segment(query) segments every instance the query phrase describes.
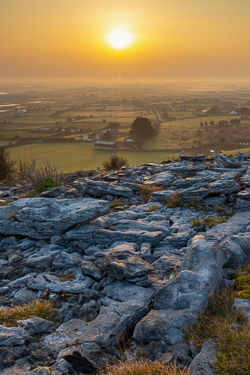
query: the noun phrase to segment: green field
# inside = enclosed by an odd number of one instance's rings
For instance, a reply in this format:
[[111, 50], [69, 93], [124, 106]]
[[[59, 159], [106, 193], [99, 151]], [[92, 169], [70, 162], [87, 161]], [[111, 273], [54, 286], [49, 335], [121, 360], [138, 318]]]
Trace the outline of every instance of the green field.
[[135, 165], [148, 162], [160, 162], [169, 158], [176, 157], [179, 155], [172, 153], [154, 152], [150, 153], [146, 152], [130, 152], [120, 151], [120, 152], [101, 150], [93, 150], [93, 142], [88, 143], [72, 144], [57, 143], [59, 144], [35, 144], [17, 147], [8, 149], [12, 158], [17, 159], [20, 157], [22, 159], [29, 159], [37, 157], [37, 159], [46, 158], [52, 161], [56, 161], [59, 166], [66, 172], [73, 172], [81, 170], [86, 170], [95, 169], [99, 166], [101, 169], [103, 161], [109, 158], [111, 154], [116, 154], [121, 157], [128, 159], [130, 165]]

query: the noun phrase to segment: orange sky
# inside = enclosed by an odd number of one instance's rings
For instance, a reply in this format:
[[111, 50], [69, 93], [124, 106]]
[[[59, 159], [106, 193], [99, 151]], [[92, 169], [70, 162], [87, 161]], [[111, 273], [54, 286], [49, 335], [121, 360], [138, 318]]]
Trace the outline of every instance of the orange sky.
[[[0, 12], [1, 16], [0, 29], [0, 78], [30, 78], [124, 76], [205, 77], [250, 77], [250, 0], [104, 0], [0, 0]], [[125, 50], [117, 51], [107, 44], [107, 33], [118, 27], [123, 27], [135, 36], [134, 43]]]

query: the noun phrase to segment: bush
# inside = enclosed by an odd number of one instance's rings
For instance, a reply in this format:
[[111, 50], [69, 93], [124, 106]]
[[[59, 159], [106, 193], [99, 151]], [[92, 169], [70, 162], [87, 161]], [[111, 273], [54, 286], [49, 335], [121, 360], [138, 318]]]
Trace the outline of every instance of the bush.
[[117, 155], [111, 155], [110, 159], [106, 161], [104, 161], [102, 165], [103, 165], [104, 169], [107, 171], [117, 170], [124, 166], [128, 166], [129, 164], [127, 159], [120, 157]]
[[0, 180], [4, 180], [13, 178], [15, 174], [15, 170], [16, 162], [15, 160], [11, 159], [9, 152], [7, 152], [2, 146], [0, 149]]
[[20, 179], [25, 180], [31, 185], [31, 189], [35, 192], [30, 196], [33, 197], [42, 192], [60, 185], [62, 185], [63, 175], [59, 168], [55, 162], [51, 162], [46, 159], [43, 159], [38, 163], [36, 159], [22, 160], [19, 157], [18, 175]]

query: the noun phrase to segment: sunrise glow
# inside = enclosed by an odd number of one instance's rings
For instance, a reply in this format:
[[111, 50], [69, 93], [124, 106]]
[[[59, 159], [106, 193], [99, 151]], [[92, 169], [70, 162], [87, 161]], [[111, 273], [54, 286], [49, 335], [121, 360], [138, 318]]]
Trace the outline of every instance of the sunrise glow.
[[133, 37], [128, 31], [121, 29], [115, 29], [117, 30], [113, 30], [107, 37], [108, 44], [112, 47], [118, 50], [124, 49], [128, 47], [132, 44], [134, 38]]

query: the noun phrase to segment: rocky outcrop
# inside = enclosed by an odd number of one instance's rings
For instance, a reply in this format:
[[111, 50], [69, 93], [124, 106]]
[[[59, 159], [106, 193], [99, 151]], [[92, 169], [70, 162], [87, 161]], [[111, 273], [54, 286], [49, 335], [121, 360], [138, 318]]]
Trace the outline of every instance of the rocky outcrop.
[[[189, 366], [192, 374], [212, 374], [216, 351], [214, 343], [206, 342], [200, 353], [196, 353], [193, 344], [183, 343], [183, 333], [186, 327], [193, 323], [207, 304], [210, 295], [217, 292], [221, 285], [231, 284], [230, 276], [236, 269], [250, 259], [250, 203], [249, 184], [250, 157], [241, 155], [237, 159], [219, 155], [208, 162], [203, 155], [181, 155], [180, 160], [169, 163], [151, 163], [128, 167], [103, 175], [81, 177], [69, 185], [48, 190], [36, 198], [23, 198], [23, 188], [1, 187], [0, 197], [3, 201], [0, 211], [0, 303], [3, 308], [36, 300], [48, 300], [55, 309], [55, 322], [36, 317], [18, 321], [18, 327], [0, 327], [0, 374], [55, 374], [92, 373], [103, 365], [121, 357], [133, 359], [140, 353], [139, 342], [146, 344], [146, 357], [151, 360], [158, 359], [165, 364], [177, 363], [181, 366]], [[236, 299], [232, 311], [243, 310], [249, 316], [248, 301]], [[154, 191], [147, 203], [140, 193], [146, 187], [159, 187], [163, 190]], [[204, 219], [208, 217], [214, 220], [222, 216], [225, 222], [209, 228]], [[116, 348], [129, 338], [131, 347], [122, 355]], [[115, 199], [115, 207], [110, 210], [110, 205]]]

